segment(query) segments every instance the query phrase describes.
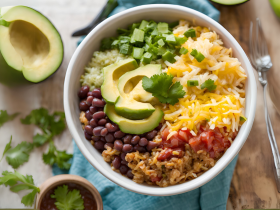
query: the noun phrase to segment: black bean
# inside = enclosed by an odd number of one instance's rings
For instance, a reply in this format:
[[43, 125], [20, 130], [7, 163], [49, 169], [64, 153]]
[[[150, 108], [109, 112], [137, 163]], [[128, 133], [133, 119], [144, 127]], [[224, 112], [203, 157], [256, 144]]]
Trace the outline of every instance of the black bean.
[[93, 130], [91, 126], [90, 125], [86, 125], [85, 127], [85, 131], [90, 135], [93, 135]]
[[125, 160], [126, 154], [127, 153], [121, 153], [121, 159], [124, 160]]
[[103, 150], [104, 148], [105, 143], [101, 141], [98, 141], [94, 143], [94, 147], [99, 150]]
[[159, 131], [162, 127], [163, 126], [162, 123], [159, 123], [159, 124], [155, 129]]
[[124, 174], [122, 175], [126, 174], [129, 169], [128, 166], [124, 165], [121, 165], [119, 169], [121, 174]]
[[152, 130], [154, 131], [151, 131], [146, 134], [146, 138], [150, 140], [151, 140], [157, 135], [158, 131], [156, 130]]
[[100, 99], [102, 98], [101, 91], [99, 88], [95, 88], [92, 92], [93, 96]]
[[104, 111], [104, 107], [97, 107], [98, 111]]
[[121, 158], [120, 157], [116, 155], [115, 157], [114, 155], [114, 161], [113, 159], [112, 163], [115, 169], [119, 169], [121, 165]]
[[87, 140], [91, 140], [92, 139], [92, 135], [88, 134], [85, 130], [84, 132], [85, 137]]
[[81, 87], [78, 93], [79, 98], [82, 99], [86, 98], [87, 96], [88, 91], [89, 93], [89, 86], [85, 86]]
[[92, 101], [92, 105], [96, 107], [104, 107], [105, 106], [105, 102], [100, 99], [96, 98], [95, 97]]
[[147, 133], [143, 133], [143, 134], [138, 135], [141, 137], [145, 137]]
[[101, 130], [105, 127], [102, 126], [98, 126], [93, 129], [93, 134], [96, 136], [101, 136]]
[[129, 153], [133, 151], [133, 146], [130, 144], [124, 144], [122, 150], [124, 153]]
[[116, 140], [114, 143], [114, 148], [119, 151], [122, 151], [123, 147], [123, 142], [120, 140]]
[[128, 178], [133, 179], [134, 176], [131, 169], [129, 169], [126, 174]]
[[88, 96], [86, 102], [87, 100], [87, 103], [89, 106], [92, 105], [93, 96]]
[[103, 118], [104, 119], [100, 119], [98, 122], [98, 125], [102, 125], [102, 126], [106, 124], [107, 122], [107, 120]]
[[105, 136], [109, 133], [108, 132], [107, 128], [103, 128], [100, 133], [101, 136]]
[[114, 124], [110, 123], [106, 123], [105, 127], [107, 128], [109, 132], [114, 132], [118, 130], [118, 126], [117, 126]]
[[141, 153], [145, 153], [146, 152], [146, 148], [138, 145], [138, 144], [134, 146], [134, 151], [139, 151]]
[[91, 127], [94, 128], [98, 125], [97, 124], [95, 120], [93, 119], [91, 119], [90, 122], [89, 122]]
[[142, 137], [139, 141], [138, 145], [139, 143], [139, 146], [145, 146], [149, 143], [148, 142], [147, 138]]
[[113, 150], [114, 146], [112, 143], [106, 143], [104, 146], [104, 148], [109, 147], [111, 147]]
[[99, 141], [100, 139], [100, 137], [98, 136], [92, 136], [92, 140], [95, 141]]
[[92, 114], [88, 109], [85, 113], [85, 116], [89, 122], [92, 118]]
[[155, 142], [151, 141], [149, 141], [147, 146], [146, 147], [148, 151], [152, 151], [152, 149], [153, 149], [158, 146], [159, 146], [159, 144]]
[[93, 96], [92, 90], [91, 92], [90, 90], [87, 94], [87, 96]]
[[87, 101], [81, 101], [79, 105], [79, 109], [82, 111], [87, 111], [89, 109], [89, 105], [85, 102]]
[[123, 142], [126, 144], [130, 144], [131, 143], [132, 135], [128, 135], [130, 134], [127, 135], [123, 137]]
[[123, 161], [122, 159], [121, 164], [128, 165], [128, 162], [124, 160]]
[[134, 136], [131, 140], [131, 144], [134, 144], [135, 145], [139, 142], [140, 138], [137, 134], [136, 136]]
[[100, 119], [104, 118], [106, 116], [104, 112], [103, 111], [99, 111], [95, 113], [92, 115], [92, 118], [96, 120], [97, 121]]
[[92, 106], [91, 105], [89, 109], [92, 114], [95, 114], [93, 113], [97, 112], [98, 109], [96, 107]]
[[114, 138], [113, 134], [109, 133], [105, 136], [105, 138], [106, 142], [111, 143], [113, 142], [115, 138]]
[[117, 138], [121, 138], [126, 134], [121, 131], [117, 131], [114, 133], [114, 137]]
[[105, 137], [101, 136], [100, 139], [100, 141], [104, 141], [102, 142], [106, 143]]

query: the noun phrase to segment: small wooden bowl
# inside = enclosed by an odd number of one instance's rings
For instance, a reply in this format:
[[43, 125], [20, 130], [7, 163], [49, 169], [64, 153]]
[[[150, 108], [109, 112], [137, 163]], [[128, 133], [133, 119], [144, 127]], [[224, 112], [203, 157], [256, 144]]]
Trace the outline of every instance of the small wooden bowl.
[[95, 200], [97, 206], [97, 210], [103, 210], [103, 204], [102, 199], [98, 191], [97, 190], [89, 181], [82, 177], [75, 175], [63, 174], [65, 175], [58, 175], [50, 178], [45, 181], [40, 187], [40, 192], [37, 196], [35, 206], [35, 208], [40, 209], [41, 203], [44, 197], [48, 191], [57, 186], [67, 183], [74, 183], [79, 185], [85, 188], [91, 192]]

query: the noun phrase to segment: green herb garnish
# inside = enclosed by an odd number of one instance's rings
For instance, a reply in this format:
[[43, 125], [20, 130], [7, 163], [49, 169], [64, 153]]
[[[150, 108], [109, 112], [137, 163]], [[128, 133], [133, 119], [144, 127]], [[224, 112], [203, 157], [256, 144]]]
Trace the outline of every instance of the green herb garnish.
[[196, 86], [198, 86], [199, 85], [198, 80], [188, 80], [187, 82], [187, 86], [191, 87]]
[[182, 47], [179, 52], [181, 54], [187, 54], [188, 53], [188, 49], [187, 49], [183, 47]]
[[190, 29], [183, 34], [188, 38], [188, 37], [192, 37], [192, 38], [196, 37], [196, 33], [194, 29]]
[[75, 189], [71, 190], [73, 191], [68, 191], [68, 186], [66, 185], [62, 185], [64, 186], [59, 186], [55, 189], [54, 194], [51, 195], [51, 198], [55, 198], [56, 200], [55, 204], [58, 209], [59, 210], [83, 210], [84, 208], [84, 202], [82, 198], [79, 190]]
[[241, 115], [240, 117], [240, 121], [247, 121], [247, 118], [245, 116]]
[[173, 105], [179, 101], [178, 98], [183, 98], [186, 93], [183, 89], [183, 87], [180, 83], [180, 82], [173, 83], [172, 81], [174, 77], [172, 75], [168, 75], [165, 73], [164, 73], [157, 75], [157, 74], [152, 76], [151, 78], [145, 77], [143, 77], [142, 81], [142, 85], [144, 89], [148, 92], [152, 93], [152, 95], [159, 99], [160, 103], [168, 103]]
[[194, 48], [190, 54], [199, 62], [202, 62], [204, 59], [205, 58], [203, 54], [199, 52], [195, 49]]
[[212, 91], [216, 89], [217, 85], [214, 85], [214, 80], [210, 79], [206, 80], [202, 85], [201, 83], [201, 89], [203, 89], [207, 88], [209, 90], [207, 91]]
[[165, 61], [167, 61], [171, 63], [175, 63], [176, 61], [175, 56], [177, 56], [169, 51], [167, 51], [162, 55], [162, 59]]
[[0, 127], [5, 123], [12, 120], [17, 116], [20, 114], [18, 113], [16, 113], [9, 115], [6, 110], [0, 110]]
[[12, 172], [5, 171], [3, 172], [2, 173], [3, 177], [0, 177], [0, 185], [2, 185], [9, 186], [11, 191], [14, 192], [18, 192], [24, 190], [32, 190], [30, 193], [24, 196], [23, 197], [21, 201], [25, 206], [32, 206], [34, 202], [35, 195], [40, 192], [40, 189], [35, 186], [34, 184], [33, 177], [29, 175], [24, 176], [16, 171]]

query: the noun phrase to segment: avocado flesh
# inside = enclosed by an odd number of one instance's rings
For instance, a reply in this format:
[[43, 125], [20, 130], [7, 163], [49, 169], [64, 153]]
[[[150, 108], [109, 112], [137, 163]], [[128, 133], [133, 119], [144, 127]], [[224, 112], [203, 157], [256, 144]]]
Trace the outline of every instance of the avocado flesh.
[[[150, 77], [155, 74], [161, 74], [161, 64], [149, 64], [145, 66], [140, 67], [135, 70], [126, 73], [120, 77], [118, 84], [118, 88], [120, 95], [115, 105], [116, 113], [124, 117], [129, 119], [136, 120], [143, 119], [149, 117], [156, 109], [149, 103], [145, 103], [137, 101], [132, 97], [134, 96], [130, 94], [132, 90], [134, 90], [136, 85], [137, 86], [144, 76]], [[141, 90], [138, 85], [138, 90]]]
[[272, 7], [276, 15], [280, 18], [280, 1], [278, 0], [269, 0]]
[[210, 0], [216, 3], [222, 4], [225, 5], [235, 5], [247, 2], [249, 0]]
[[162, 119], [164, 114], [162, 110], [158, 107], [156, 106], [154, 111], [151, 116], [145, 119], [139, 120], [132, 120], [125, 118], [121, 116], [116, 113], [114, 105], [110, 104], [106, 104], [104, 111], [110, 120], [117, 124], [122, 132], [126, 133], [135, 134], [142, 134], [152, 130], [157, 127]]
[[138, 65], [135, 59], [129, 58], [130, 59], [121, 60], [102, 69], [103, 73], [104, 81], [101, 87], [101, 92], [104, 99], [109, 103], [115, 103], [120, 94], [117, 88], [117, 85], [120, 77], [127, 72], [135, 69], [139, 66]]
[[44, 80], [54, 73], [59, 67], [63, 59], [63, 44], [60, 36], [58, 32], [52, 24], [47, 18], [37, 11], [25, 6], [14, 6], [12, 7], [4, 7], [0, 8], [1, 19], [6, 21], [10, 25], [0, 25], [0, 52], [1, 56], [0, 63], [0, 82], [1, 82], [7, 85], [12, 85], [26, 83], [26, 80], [35, 83], [37, 83]]

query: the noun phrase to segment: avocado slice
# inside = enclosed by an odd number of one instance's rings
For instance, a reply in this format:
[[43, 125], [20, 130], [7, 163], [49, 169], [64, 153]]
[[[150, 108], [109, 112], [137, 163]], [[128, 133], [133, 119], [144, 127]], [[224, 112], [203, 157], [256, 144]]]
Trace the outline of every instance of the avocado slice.
[[109, 103], [115, 103], [120, 94], [117, 88], [117, 85], [120, 77], [127, 72], [135, 69], [139, 66], [138, 65], [135, 59], [131, 58], [127, 58], [129, 59], [122, 60], [103, 68], [103, 73], [104, 81], [101, 87], [101, 92], [104, 99]]
[[248, 1], [249, 0], [210, 0], [212, 1], [219, 4], [228, 5], [235, 5], [244, 3]]
[[43, 81], [55, 72], [61, 65], [63, 58], [63, 44], [59, 33], [50, 21], [43, 15], [34, 9], [24, 6], [13, 6], [11, 7], [4, 7], [0, 8], [0, 82], [9, 86], [31, 82], [36, 83]]
[[[155, 74], [160, 74], [161, 72], [161, 65], [159, 64], [148, 64], [148, 65], [140, 67], [135, 70], [126, 73], [120, 77], [118, 84], [118, 88], [120, 95], [115, 105], [115, 107], [116, 113], [126, 118], [133, 120], [137, 120], [146, 118], [150, 116], [155, 110], [155, 108], [149, 103], [145, 103], [137, 101], [136, 101], [130, 93], [134, 88], [142, 79], [145, 76], [150, 77]], [[138, 86], [138, 90], [140, 91], [141, 90]]]
[[106, 104], [104, 111], [110, 120], [117, 124], [122, 132], [126, 133], [135, 134], [142, 134], [152, 130], [158, 126], [164, 114], [160, 107], [156, 106], [154, 111], [151, 116], [145, 119], [139, 120], [132, 120], [125, 118], [121, 116], [116, 113], [114, 105], [110, 104]]
[[269, 0], [272, 7], [276, 15], [280, 18], [280, 1], [278, 0]]

